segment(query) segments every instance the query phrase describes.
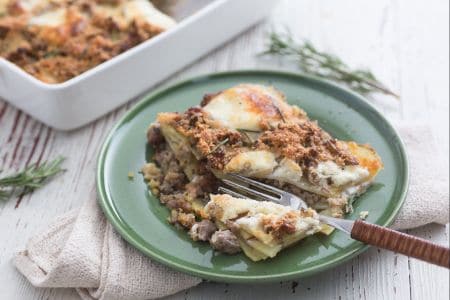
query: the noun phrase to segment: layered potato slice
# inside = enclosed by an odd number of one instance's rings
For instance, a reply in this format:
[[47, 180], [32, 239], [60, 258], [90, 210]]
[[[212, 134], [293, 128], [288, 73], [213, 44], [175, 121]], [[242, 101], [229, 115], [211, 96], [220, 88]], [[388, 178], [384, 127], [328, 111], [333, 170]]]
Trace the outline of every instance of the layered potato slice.
[[307, 236], [311, 235], [321, 230], [321, 226], [319, 222], [317, 213], [311, 209], [305, 210], [294, 210], [284, 206], [275, 203], [248, 199], [235, 198], [229, 195], [211, 195], [211, 200], [205, 207], [205, 211], [211, 219], [215, 221], [218, 227], [230, 230], [237, 236], [242, 249], [247, 256], [254, 261], [258, 261], [276, 256], [281, 250], [299, 241]]
[[253, 84], [241, 84], [218, 93], [206, 95], [200, 107], [191, 108], [184, 113], [162, 113], [158, 115], [157, 121], [165, 138], [177, 157], [183, 164], [187, 176], [201, 165], [205, 165], [219, 178], [232, 173], [260, 179], [289, 190], [299, 195], [314, 208], [340, 218], [348, 209], [349, 200], [365, 191], [382, 167], [382, 162], [375, 150], [368, 145], [362, 145], [352, 141], [341, 141], [332, 137], [307, 117], [306, 113], [298, 107], [287, 103], [283, 94], [272, 87]]

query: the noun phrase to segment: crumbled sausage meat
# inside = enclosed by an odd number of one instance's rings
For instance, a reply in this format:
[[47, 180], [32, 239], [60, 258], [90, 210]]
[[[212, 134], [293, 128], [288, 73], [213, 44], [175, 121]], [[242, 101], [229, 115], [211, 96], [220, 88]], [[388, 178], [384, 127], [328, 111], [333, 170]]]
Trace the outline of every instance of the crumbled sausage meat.
[[209, 200], [209, 194], [217, 191], [218, 185], [218, 181], [211, 172], [209, 172], [204, 175], [195, 176], [192, 181], [185, 186], [187, 194], [188, 194], [193, 198], [203, 199], [207, 201]]
[[231, 254], [235, 254], [241, 251], [240, 245], [238, 240], [235, 234], [234, 234], [229, 230], [219, 230], [214, 233], [211, 238], [210, 241], [211, 246], [216, 250], [224, 253]]
[[192, 226], [189, 232], [189, 234], [194, 241], [208, 241], [210, 240], [212, 235], [217, 231], [217, 228], [214, 223], [209, 220], [205, 219], [200, 222], [198, 222]]
[[186, 179], [185, 175], [183, 173], [176, 171], [170, 171], [165, 174], [163, 183], [162, 184], [160, 188], [162, 194], [170, 194], [176, 191], [183, 189]]
[[173, 209], [168, 219], [169, 222], [173, 224], [177, 224], [189, 229], [195, 224], [195, 215], [191, 213], [186, 213]]
[[150, 126], [147, 132], [147, 139], [150, 145], [156, 147], [166, 142], [162, 134], [160, 129], [160, 125], [155, 123]]
[[160, 197], [160, 202], [166, 205], [168, 208], [173, 209], [180, 209], [184, 212], [191, 212], [192, 208], [191, 204], [187, 201], [182, 193], [178, 193], [174, 194], [167, 194], [169, 195], [162, 194]]

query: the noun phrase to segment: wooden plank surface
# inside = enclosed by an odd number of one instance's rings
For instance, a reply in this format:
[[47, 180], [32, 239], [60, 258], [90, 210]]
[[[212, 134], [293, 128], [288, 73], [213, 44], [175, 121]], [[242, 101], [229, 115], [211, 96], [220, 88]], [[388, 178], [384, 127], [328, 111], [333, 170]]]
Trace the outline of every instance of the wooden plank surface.
[[[371, 101], [390, 119], [426, 122], [433, 128], [433, 135], [447, 158], [449, 151], [449, 69], [449, 4], [447, 0], [414, 1], [398, 0], [363, 1], [341, 0], [283, 0], [268, 20], [250, 29], [223, 47], [176, 74], [164, 83], [168, 84], [190, 76], [222, 70], [250, 68], [279, 68], [295, 70], [295, 64], [258, 58], [254, 55], [263, 49], [265, 33], [274, 27], [287, 25], [297, 36], [309, 39], [320, 48], [337, 54], [354, 66], [367, 66], [403, 97], [400, 102], [388, 97], [378, 96]], [[62, 154], [68, 158], [64, 165], [68, 171], [43, 189], [21, 199], [0, 204], [0, 299], [79, 299], [72, 289], [35, 289], [12, 267], [11, 258], [14, 252], [23, 248], [29, 237], [41, 230], [55, 217], [79, 206], [89, 197], [95, 197], [94, 174], [98, 149], [109, 129], [132, 104], [127, 105], [83, 128], [70, 132], [59, 132], [48, 128], [0, 100], [0, 169], [16, 170], [31, 162], [52, 158]], [[170, 299], [404, 299], [449, 299], [449, 274], [447, 270], [388, 252], [373, 248], [354, 259], [328, 272], [297, 281], [260, 285], [233, 285], [213, 283], [203, 283], [197, 287], [170, 297]], [[447, 245], [449, 237], [448, 227], [432, 225], [408, 231], [413, 234]]]

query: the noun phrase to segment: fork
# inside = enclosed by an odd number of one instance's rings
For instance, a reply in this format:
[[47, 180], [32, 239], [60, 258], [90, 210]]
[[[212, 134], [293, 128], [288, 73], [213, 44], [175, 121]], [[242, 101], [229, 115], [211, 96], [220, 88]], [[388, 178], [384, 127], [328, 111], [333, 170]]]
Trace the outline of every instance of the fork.
[[[384, 227], [366, 222], [361, 220], [350, 220], [340, 219], [319, 214], [319, 220], [350, 235], [353, 239], [367, 244], [399, 253], [425, 261], [443, 267], [450, 268], [450, 249], [423, 239]], [[220, 186], [218, 191], [240, 198], [248, 198], [244, 193], [260, 200], [270, 201], [296, 209], [306, 209], [307, 205], [302, 199], [295, 195], [277, 188], [243, 176], [231, 174], [221, 180], [228, 186], [234, 190]]]

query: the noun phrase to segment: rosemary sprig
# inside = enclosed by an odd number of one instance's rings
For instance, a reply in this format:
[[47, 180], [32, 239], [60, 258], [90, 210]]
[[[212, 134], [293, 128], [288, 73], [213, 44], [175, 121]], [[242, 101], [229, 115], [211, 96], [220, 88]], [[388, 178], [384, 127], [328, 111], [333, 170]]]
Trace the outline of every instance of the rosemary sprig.
[[225, 139], [219, 142], [206, 156], [207, 156], [215, 152], [222, 146], [229, 142], [229, 138], [225, 138]]
[[339, 58], [334, 55], [319, 51], [307, 40], [300, 42], [295, 41], [290, 32], [274, 32], [270, 33], [267, 48], [261, 55], [270, 55], [291, 58], [297, 61], [298, 65], [305, 73], [335, 81], [346, 85], [350, 88], [364, 95], [366, 95], [377, 92], [393, 96], [398, 99], [400, 97], [384, 85], [375, 77], [373, 73], [367, 70], [359, 69], [352, 69]]
[[35, 163], [16, 173], [0, 178], [0, 200], [7, 200], [14, 194], [24, 195], [32, 192], [41, 187], [50, 179], [59, 173], [65, 170], [60, 167], [65, 158], [60, 156], [50, 162], [46, 162], [39, 164]]

